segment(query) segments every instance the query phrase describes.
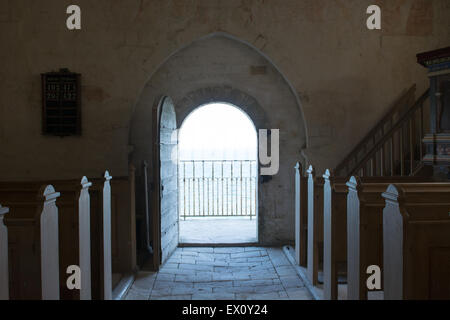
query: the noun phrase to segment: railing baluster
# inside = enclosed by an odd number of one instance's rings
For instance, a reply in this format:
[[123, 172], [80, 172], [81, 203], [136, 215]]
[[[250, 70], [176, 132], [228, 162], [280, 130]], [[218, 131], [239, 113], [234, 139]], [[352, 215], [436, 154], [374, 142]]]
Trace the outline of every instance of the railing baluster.
[[195, 180], [193, 176], [192, 181], [192, 200], [193, 198], [192, 203], [192, 216], [195, 216], [196, 214], [196, 208], [195, 201], [196, 197], [195, 196]]
[[255, 161], [255, 174], [254, 181], [255, 179], [254, 196], [254, 212], [256, 217], [257, 203], [257, 199], [258, 199], [257, 195], [257, 191], [258, 175], [258, 169], [256, 163]]
[[214, 199], [215, 195], [215, 164], [213, 161], [212, 166], [212, 215], [215, 215], [215, 203]]
[[385, 147], [385, 144], [383, 144], [380, 151], [380, 174], [383, 178], [384, 175], [385, 167], [385, 155], [384, 151]]
[[217, 199], [216, 203], [217, 213], [216, 215], [219, 215], [220, 214], [219, 199], [219, 193], [220, 195], [219, 186], [219, 177], [217, 177], [216, 188], [216, 194], [217, 192], [216, 201]]
[[391, 176], [394, 176], [394, 140], [393, 135], [390, 140], [390, 152], [389, 150], [390, 166]]
[[231, 195], [230, 193], [231, 199], [231, 215], [234, 215], [234, 206], [233, 201], [234, 203], [233, 190], [233, 162], [231, 162], [231, 179], [230, 183]]
[[210, 212], [210, 185], [209, 181], [210, 183], [210, 178], [208, 177], [206, 178], [207, 182], [207, 209], [208, 217], [211, 213]]
[[[178, 167], [179, 176], [178, 181], [179, 192], [178, 197], [180, 205], [179, 212], [180, 218], [185, 220], [189, 217], [230, 216], [247, 216], [251, 218], [256, 215], [257, 197], [257, 191], [256, 187], [257, 181], [253, 176], [253, 165], [255, 161], [251, 160], [180, 160]], [[230, 163], [230, 172], [228, 177], [227, 170], [227, 164]], [[211, 169], [207, 168], [209, 162], [211, 165]], [[191, 163], [192, 171], [188, 170]]]
[[202, 211], [204, 217], [205, 215], [205, 170], [204, 166], [205, 162], [203, 160], [202, 162], [202, 181], [203, 179], [202, 184], [203, 192]]
[[191, 200], [190, 202], [191, 196], [190, 198], [191, 192], [191, 187], [190, 178], [188, 178], [188, 188], [189, 204], [189, 209], [188, 213], [190, 217], [191, 213]]
[[[245, 212], [247, 216], [248, 214], [248, 202], [247, 198], [248, 194], [248, 180], [246, 176], [245, 179]], [[251, 218], [251, 213], [250, 215], [250, 220]]]
[[409, 140], [410, 158], [410, 175], [414, 174], [413, 173], [414, 167], [414, 156], [413, 137], [413, 122], [411, 118], [409, 121]]
[[370, 175], [373, 176], [375, 175], [375, 156], [371, 158], [370, 161]]
[[184, 220], [186, 220], [186, 164], [184, 161], [183, 166], [183, 189], [184, 205], [183, 210]]
[[420, 141], [419, 145], [420, 151], [420, 159], [418, 160], [421, 160], [423, 156], [423, 143], [422, 139], [424, 138], [423, 119], [423, 102], [422, 105], [420, 107]]
[[242, 217], [243, 213], [243, 204], [242, 200], [243, 196], [242, 187], [243, 187], [242, 174], [243, 174], [242, 167], [242, 162], [240, 162], [240, 214]]
[[225, 215], [225, 213], [223, 209], [223, 203], [225, 199], [225, 197], [223, 191], [223, 160], [222, 162], [222, 215]]
[[252, 162], [250, 162], [250, 188], [249, 195], [248, 199], [249, 197], [250, 207], [250, 215], [251, 217], [253, 213], [252, 206], [253, 202], [252, 197]]
[[200, 177], [197, 177], [197, 181], [198, 197], [198, 213], [199, 217], [201, 215], [200, 206], [201, 203], [200, 198], [201, 193], [200, 192]]
[[403, 130], [404, 126], [400, 127], [399, 136], [400, 141], [399, 146], [400, 156], [401, 174], [399, 175], [404, 176], [404, 166], [403, 143]]

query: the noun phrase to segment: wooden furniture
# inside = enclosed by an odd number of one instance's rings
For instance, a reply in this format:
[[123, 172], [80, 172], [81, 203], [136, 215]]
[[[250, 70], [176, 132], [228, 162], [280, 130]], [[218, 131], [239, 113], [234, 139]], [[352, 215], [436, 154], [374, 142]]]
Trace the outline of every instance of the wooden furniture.
[[444, 181], [450, 181], [450, 46], [436, 50], [422, 53], [417, 55], [417, 61], [422, 65], [428, 69], [428, 76], [430, 80], [430, 114], [429, 129], [423, 140], [425, 145], [426, 153], [423, 157], [423, 162], [433, 166], [435, 176], [440, 178]]
[[[7, 250], [5, 262], [9, 263], [5, 270], [9, 270], [13, 280], [4, 287], [9, 288], [9, 292], [3, 293], [4, 299], [13, 298], [18, 293], [25, 297], [50, 300], [56, 300], [60, 298], [59, 285], [59, 246], [58, 223], [58, 209], [55, 202], [60, 195], [51, 185], [44, 185], [32, 190], [26, 190], [19, 197], [14, 192], [10, 192], [8, 201], [2, 201], [10, 204], [10, 213], [4, 219], [8, 228], [8, 234], [2, 233], [2, 247]], [[2, 200], [4, 194], [0, 193]], [[8, 274], [6, 279], [10, 278]]]
[[400, 184], [390, 185], [382, 195], [385, 200], [385, 207], [383, 211], [383, 260], [384, 282], [384, 296], [386, 300], [401, 299], [450, 299], [450, 183], [445, 183]]
[[92, 185], [85, 176], [81, 181], [81, 190], [79, 196], [78, 204], [79, 222], [78, 226], [79, 236], [79, 265], [81, 272], [81, 277], [80, 300], [91, 300], [91, 236], [90, 221], [91, 217], [90, 212], [90, 202], [89, 189]]
[[323, 244], [323, 269], [324, 285], [323, 298], [327, 300], [338, 300], [338, 269], [346, 270], [345, 266], [347, 262], [346, 250], [347, 242], [347, 228], [346, 224], [347, 218], [347, 205], [346, 201], [347, 193], [347, 189], [343, 183], [345, 179], [332, 176], [328, 169], [323, 176], [324, 180], [323, 189], [323, 233], [324, 237]]
[[50, 185], [41, 188], [39, 195], [43, 195], [41, 199], [42, 207], [40, 215], [36, 219], [39, 227], [40, 253], [41, 289], [42, 297], [43, 300], [59, 300], [60, 296], [59, 283], [59, 237], [58, 214], [58, 209], [56, 205], [56, 200], [60, 195], [60, 193], [55, 191], [54, 187]]
[[366, 271], [368, 266], [373, 265], [377, 265], [381, 267], [383, 264], [383, 225], [382, 214], [385, 203], [382, 194], [391, 183], [429, 183], [431, 178], [427, 177], [368, 177], [362, 178], [354, 176], [345, 184], [348, 186], [347, 207], [347, 284], [347, 299], [352, 300], [368, 299], [368, 290], [366, 284], [367, 276]]
[[9, 280], [8, 261], [8, 233], [7, 228], [4, 224], [4, 216], [9, 212], [9, 208], [0, 206], [0, 300], [9, 300]]
[[[82, 299], [90, 299], [88, 293], [84, 294], [84, 290], [91, 288], [91, 299], [111, 299], [111, 270], [119, 273], [132, 271], [135, 264], [135, 254], [131, 252], [133, 243], [132, 230], [126, 227], [134, 217], [134, 194], [130, 182], [135, 181], [131, 178], [118, 178], [113, 181], [107, 172], [104, 179], [92, 179], [90, 183], [84, 178], [81, 187], [79, 181], [69, 180], [52, 182], [61, 195], [55, 200], [59, 210], [59, 267], [60, 299], [80, 299], [80, 290], [68, 290], [66, 284], [67, 276], [66, 271], [68, 266], [80, 264], [82, 272], [82, 281], [86, 281], [82, 287]], [[1, 182], [0, 187], [0, 200], [12, 210], [4, 219], [8, 229], [10, 284], [10, 299], [41, 299], [40, 291], [39, 244], [37, 240], [37, 223], [35, 216], [39, 200], [35, 198], [42, 182], [25, 182], [5, 183]], [[118, 223], [123, 226], [118, 233], [117, 227]], [[84, 276], [83, 270], [92, 269]], [[89, 276], [91, 276], [91, 285], [87, 285]]]
[[112, 300], [112, 286], [111, 245], [111, 191], [110, 180], [113, 178], [110, 176], [108, 171], [106, 171], [104, 176], [105, 180], [103, 188], [103, 253], [103, 296], [103, 300]]
[[301, 164], [297, 163], [295, 167], [295, 258], [297, 263], [301, 266], [306, 267], [307, 265], [307, 216], [308, 212], [307, 201], [307, 179], [303, 176]]
[[0, 198], [3, 204], [7, 204], [10, 209], [9, 215], [5, 216], [4, 221], [8, 229], [9, 283], [9, 299], [41, 299], [41, 288], [40, 281], [41, 277], [40, 270], [40, 235], [39, 222], [40, 208], [41, 204], [39, 198], [43, 195], [38, 193], [42, 187], [38, 184], [29, 185], [26, 187], [21, 187], [17, 184], [11, 183], [5, 183], [0, 186]]
[[307, 194], [308, 202], [307, 200], [308, 214], [307, 223], [308, 227], [307, 235], [308, 239], [307, 244], [307, 276], [310, 282], [315, 286], [318, 282], [318, 274], [319, 264], [321, 261], [321, 253], [323, 246], [323, 178], [316, 178], [313, 167], [311, 165], [307, 171], [308, 175], [308, 180], [307, 185], [308, 189]]

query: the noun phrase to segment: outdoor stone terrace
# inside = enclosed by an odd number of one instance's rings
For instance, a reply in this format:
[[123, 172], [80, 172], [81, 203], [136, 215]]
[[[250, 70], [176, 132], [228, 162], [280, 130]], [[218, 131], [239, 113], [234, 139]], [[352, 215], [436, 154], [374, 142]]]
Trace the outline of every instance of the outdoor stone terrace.
[[250, 300], [254, 299], [263, 300], [310, 300], [312, 297], [281, 248], [247, 247], [179, 247], [157, 273], [145, 272], [139, 272], [134, 283], [124, 298], [128, 300]]

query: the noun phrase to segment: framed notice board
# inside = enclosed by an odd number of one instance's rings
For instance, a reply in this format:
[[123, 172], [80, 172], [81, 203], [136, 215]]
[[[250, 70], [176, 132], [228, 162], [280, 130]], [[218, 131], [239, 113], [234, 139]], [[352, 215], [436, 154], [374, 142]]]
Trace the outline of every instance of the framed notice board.
[[81, 95], [80, 74], [70, 72], [66, 69], [62, 69], [58, 72], [51, 72], [42, 74], [43, 109], [42, 116], [42, 129], [44, 135], [64, 136], [77, 135], [81, 135]]

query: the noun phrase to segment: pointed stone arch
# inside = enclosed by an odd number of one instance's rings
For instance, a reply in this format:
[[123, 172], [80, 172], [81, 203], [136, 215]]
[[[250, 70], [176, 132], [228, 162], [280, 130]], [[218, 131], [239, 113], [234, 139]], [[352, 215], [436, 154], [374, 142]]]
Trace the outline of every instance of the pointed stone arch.
[[[145, 209], [145, 188], [138, 185], [143, 183], [142, 165], [145, 160], [152, 166], [152, 107], [162, 95], [170, 96], [174, 103], [178, 127], [190, 112], [201, 105], [212, 102], [223, 102], [235, 105], [248, 114], [257, 129], [280, 129], [280, 170], [278, 175], [261, 180], [258, 188], [259, 208], [258, 237], [261, 244], [282, 244], [294, 239], [294, 202], [286, 199], [294, 198], [293, 189], [291, 185], [292, 167], [299, 161], [306, 165], [301, 151], [307, 147], [307, 130], [300, 101], [296, 92], [276, 66], [259, 50], [250, 44], [225, 33], [213, 33], [197, 40], [171, 54], [157, 69], [151, 76], [140, 94], [132, 115], [129, 140], [132, 149], [129, 160], [136, 167], [137, 183], [137, 214]], [[285, 194], [281, 200], [277, 195], [281, 192]], [[149, 183], [153, 179], [149, 171]]]

